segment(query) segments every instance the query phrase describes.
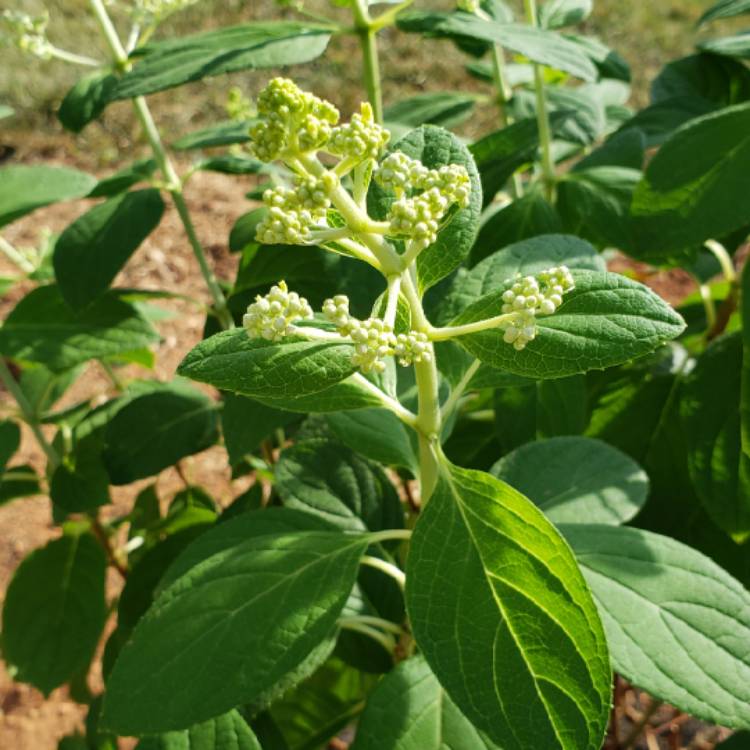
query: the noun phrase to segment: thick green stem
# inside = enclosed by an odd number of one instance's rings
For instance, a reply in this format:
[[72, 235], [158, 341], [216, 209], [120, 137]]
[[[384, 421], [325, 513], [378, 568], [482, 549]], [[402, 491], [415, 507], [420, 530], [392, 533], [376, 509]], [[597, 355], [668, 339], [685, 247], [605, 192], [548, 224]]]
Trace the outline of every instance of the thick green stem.
[[363, 57], [363, 78], [369, 101], [372, 107], [376, 122], [383, 124], [382, 88], [376, 35], [378, 31], [374, 27], [365, 0], [354, 0], [353, 9], [355, 20], [355, 25], [362, 49]]
[[[534, 75], [536, 102], [536, 111], [540, 142], [542, 162], [542, 172], [546, 196], [549, 201], [554, 201], [555, 197], [557, 180], [551, 146], [552, 137], [549, 116], [547, 109], [543, 65], [534, 64]], [[524, 0], [524, 4], [528, 23], [533, 26], [538, 26], [536, 0]]]
[[41, 429], [37, 415], [3, 359], [0, 357], [0, 380], [17, 403], [23, 418], [30, 428], [35, 438], [49, 460], [48, 474], [51, 474], [59, 466], [61, 459], [55, 448], [48, 442]]
[[[214, 309], [223, 327], [228, 329], [234, 327], [233, 319], [227, 307], [226, 300], [217, 279], [209, 266], [202, 246], [199, 240], [182, 192], [182, 183], [164, 147], [160, 135], [144, 97], [136, 97], [131, 101], [167, 186], [184, 227], [187, 237], [213, 300]], [[91, 7], [107, 42], [114, 60], [122, 70], [127, 70], [129, 66], [128, 55], [101, 0], [90, 0]]]

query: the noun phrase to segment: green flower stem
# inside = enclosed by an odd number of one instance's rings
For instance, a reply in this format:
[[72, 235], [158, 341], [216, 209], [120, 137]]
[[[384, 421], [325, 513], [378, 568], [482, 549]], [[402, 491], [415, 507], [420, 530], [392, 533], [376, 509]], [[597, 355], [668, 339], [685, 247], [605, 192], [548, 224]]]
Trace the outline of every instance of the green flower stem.
[[368, 534], [368, 539], [371, 544], [377, 544], [384, 541], [396, 540], [409, 541], [412, 535], [412, 531], [409, 529], [387, 529], [385, 530]]
[[[536, 102], [536, 111], [542, 158], [542, 174], [545, 187], [546, 196], [549, 201], [553, 201], [555, 197], [557, 177], [551, 149], [551, 130], [545, 92], [544, 69], [542, 65], [534, 64], [534, 75]], [[523, 0], [528, 23], [533, 26], [538, 26], [538, 22], [536, 0]]]
[[471, 364], [458, 384], [452, 391], [450, 396], [441, 409], [441, 417], [444, 423], [448, 419], [457, 406], [460, 399], [469, 385], [470, 382], [481, 366], [481, 361], [475, 358], [475, 361]]
[[711, 290], [709, 284], [700, 284], [699, 287], [700, 296], [704, 306], [706, 317], [707, 327], [707, 331], [711, 331], [715, 327], [717, 318], [716, 306], [712, 296]]
[[[132, 100], [134, 109], [150, 145], [156, 161], [167, 183], [167, 187], [184, 227], [188, 239], [212, 298], [215, 312], [222, 326], [226, 329], [233, 328], [234, 324], [231, 314], [228, 310], [225, 297], [216, 277], [209, 266], [202, 246], [199, 240], [182, 192], [182, 183], [164, 147], [159, 133], [144, 97], [137, 97]], [[115, 61], [122, 70], [127, 70], [129, 66], [128, 55], [101, 0], [89, 0], [93, 12], [98, 22]]]
[[51, 45], [50, 52], [52, 57], [70, 63], [90, 67], [101, 67], [102, 63], [95, 59], [85, 56], [79, 55]]
[[41, 429], [37, 415], [9, 369], [4, 359], [0, 357], [0, 381], [17, 403], [24, 421], [28, 424], [35, 438], [47, 457], [49, 464], [47, 473], [51, 475], [61, 462], [61, 458], [54, 446], [48, 442]]
[[369, 637], [377, 642], [387, 651], [392, 654], [395, 649], [396, 643], [394, 638], [390, 634], [385, 634], [372, 627], [349, 618], [345, 618], [339, 621], [339, 625], [341, 628], [361, 633]]
[[345, 627], [344, 623], [356, 623], [373, 626], [397, 635], [401, 635], [403, 631], [402, 627], [397, 624], [379, 617], [364, 615], [354, 615], [339, 619], [339, 624]]
[[33, 273], [36, 269], [33, 263], [29, 260], [9, 242], [0, 235], [0, 249], [8, 258], [15, 265], [26, 274]]
[[406, 578], [404, 572], [399, 568], [391, 563], [374, 556], [365, 555], [361, 559], [361, 564], [377, 569], [394, 579], [402, 589], [405, 587]]
[[434, 341], [443, 341], [497, 327], [512, 320], [515, 313], [509, 313], [463, 325], [437, 328], [430, 327], [427, 333], [430, 339]]
[[732, 258], [722, 244], [715, 240], [707, 240], [704, 244], [707, 249], [715, 256], [721, 267], [724, 276], [727, 282], [734, 284], [737, 280], [737, 276]]
[[384, 320], [393, 329], [397, 313], [401, 284], [401, 275], [394, 275], [388, 278], [387, 301], [387, 305]]
[[403, 422], [414, 429], [417, 429], [417, 416], [407, 409], [397, 400], [389, 396], [360, 373], [356, 373], [350, 377], [353, 381], [376, 397], [381, 403], [383, 407], [389, 410], [393, 413]]
[[354, 0], [352, 6], [355, 19], [355, 27], [360, 40], [363, 56], [363, 78], [369, 101], [372, 106], [375, 121], [382, 124], [383, 117], [382, 89], [377, 42], [377, 29], [373, 28], [373, 22], [369, 14], [366, 0]]
[[[439, 446], [442, 424], [439, 399], [439, 380], [434, 349], [431, 344], [429, 361], [415, 362], [414, 366], [418, 395], [417, 427], [419, 444], [420, 476], [420, 484], [422, 503], [426, 503], [432, 494], [437, 483], [439, 468], [437, 453]], [[426, 333], [433, 330], [426, 317], [410, 271], [406, 271], [402, 278], [402, 288], [411, 309], [412, 319], [412, 327], [416, 330]]]

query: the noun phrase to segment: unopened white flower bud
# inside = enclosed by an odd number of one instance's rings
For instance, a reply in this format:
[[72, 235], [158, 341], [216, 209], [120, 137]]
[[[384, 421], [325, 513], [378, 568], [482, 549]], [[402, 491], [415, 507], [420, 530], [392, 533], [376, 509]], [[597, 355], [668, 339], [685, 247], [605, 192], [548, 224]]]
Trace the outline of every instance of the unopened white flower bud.
[[396, 338], [396, 343], [394, 347], [394, 354], [402, 366], [409, 366], [414, 363], [429, 362], [432, 358], [430, 342], [426, 334], [421, 332], [411, 331], [409, 333], [403, 334], [399, 334]]
[[349, 122], [332, 129], [327, 146], [327, 150], [336, 155], [362, 161], [369, 159], [376, 159], [380, 152], [390, 139], [390, 133], [375, 121], [372, 108], [369, 103], [362, 103], [360, 114], [355, 113]]
[[285, 281], [280, 281], [278, 285], [273, 286], [266, 296], [257, 295], [254, 303], [248, 306], [247, 312], [243, 318], [243, 326], [252, 338], [261, 338], [273, 341], [279, 341], [289, 333], [294, 321], [302, 319], [311, 319], [314, 315], [312, 309], [305, 298], [300, 297], [297, 293], [288, 291]]
[[46, 31], [50, 16], [46, 10], [41, 15], [31, 16], [23, 12], [12, 10], [5, 10], [0, 15], [1, 27], [5, 27], [12, 42], [21, 50], [42, 59], [48, 59], [52, 57], [53, 47], [47, 38]]

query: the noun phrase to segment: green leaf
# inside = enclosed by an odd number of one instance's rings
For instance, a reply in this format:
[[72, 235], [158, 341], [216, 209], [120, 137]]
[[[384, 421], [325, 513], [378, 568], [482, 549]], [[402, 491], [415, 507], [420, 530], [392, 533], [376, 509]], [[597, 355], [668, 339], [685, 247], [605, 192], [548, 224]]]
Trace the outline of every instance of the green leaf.
[[331, 28], [314, 24], [293, 22], [266, 22], [245, 24], [208, 31], [180, 38], [153, 43], [138, 51], [145, 56], [138, 61], [132, 70], [121, 78], [112, 95], [112, 99], [128, 99], [172, 88], [186, 83], [237, 71], [305, 63], [319, 56], [324, 52], [330, 38]]
[[250, 338], [243, 328], [218, 334], [198, 344], [185, 358], [177, 370], [180, 375], [213, 385], [221, 389], [256, 398], [264, 397], [282, 399], [318, 394], [354, 373], [355, 369], [351, 362], [353, 345], [316, 341], [308, 341], [298, 337], [287, 337], [279, 343]]
[[[471, 145], [469, 149], [480, 173], [485, 204], [489, 204], [495, 195], [505, 184], [517, 169], [534, 160], [539, 144], [538, 124], [535, 117], [527, 117], [483, 137]], [[550, 124], [553, 129], [558, 127], [568, 120], [570, 113], [552, 113]]]
[[399, 126], [418, 127], [425, 124], [430, 124], [450, 129], [468, 118], [477, 101], [477, 97], [473, 95], [459, 92], [439, 92], [420, 94], [398, 101], [385, 108], [384, 119], [386, 123]]
[[114, 196], [126, 191], [131, 187], [141, 182], [149, 180], [158, 166], [154, 159], [139, 159], [109, 177], [101, 179], [87, 197], [93, 198]]
[[187, 730], [167, 733], [156, 737], [145, 738], [136, 746], [136, 750], [262, 750], [259, 742], [238, 711], [233, 710], [216, 718], [194, 726]]
[[642, 177], [640, 169], [607, 165], [569, 171], [559, 183], [557, 208], [562, 218], [566, 231], [584, 237], [602, 248], [613, 247], [628, 250], [632, 244], [630, 211], [633, 195]]
[[264, 218], [267, 214], [267, 209], [263, 206], [255, 208], [239, 217], [232, 227], [229, 237], [229, 248], [231, 252], [240, 252], [249, 247], [256, 250], [259, 246], [255, 239], [257, 226]]
[[244, 156], [240, 156], [232, 154], [224, 154], [218, 156], [212, 157], [199, 162], [196, 168], [205, 171], [212, 171], [221, 173], [234, 175], [263, 174], [270, 171], [269, 165], [261, 161]]
[[705, 41], [701, 42], [698, 46], [702, 50], [713, 54], [726, 56], [731, 58], [744, 59], [750, 58], [750, 31], [744, 31], [733, 35]]
[[104, 625], [105, 615], [105, 577], [106, 559], [98, 542], [90, 534], [64, 536], [35, 551], [24, 560], [16, 571], [9, 585], [3, 608], [2, 629], [4, 658], [14, 671], [17, 680], [30, 683], [46, 694], [70, 679], [89, 664]]
[[[471, 181], [470, 205], [458, 210], [447, 225], [439, 232], [437, 241], [421, 252], [417, 261], [417, 273], [420, 290], [424, 291], [455, 270], [467, 256], [476, 237], [482, 205], [482, 190], [478, 172], [471, 154], [455, 135], [444, 129], [427, 125], [416, 129], [391, 146], [390, 152], [399, 151], [412, 158], [420, 160], [427, 168], [435, 168], [452, 164], [465, 166]], [[368, 203], [372, 214], [384, 219], [395, 196], [385, 192], [373, 181], [368, 197]]]
[[[492, 329], [466, 335], [456, 339], [472, 354], [491, 366], [519, 375], [541, 378], [562, 377], [624, 363], [652, 351], [665, 342], [678, 336], [685, 327], [683, 319], [657, 295], [645, 286], [618, 274], [574, 271], [576, 287], [565, 295], [563, 303], [554, 315], [538, 319], [538, 336], [520, 352], [503, 342], [501, 329]], [[509, 283], [473, 304], [453, 321], [453, 325], [467, 324], [501, 314], [502, 295]]]
[[172, 144], [172, 148], [179, 151], [200, 149], [248, 142], [250, 138], [249, 133], [251, 122], [230, 120], [193, 132], [181, 137]]
[[347, 726], [360, 712], [366, 695], [375, 679], [345, 664], [336, 658], [332, 658], [310, 677], [272, 706], [270, 714], [277, 724], [287, 744], [286, 750], [316, 750]]
[[519, 275], [535, 275], [554, 266], [565, 265], [572, 269], [581, 269], [595, 271], [606, 271], [606, 265], [591, 244], [574, 236], [559, 234], [546, 234], [511, 244], [492, 254], [469, 271], [460, 270], [452, 281], [450, 289], [441, 302], [437, 312], [438, 321], [442, 323], [458, 316], [479, 299], [493, 292], [506, 282]]
[[58, 118], [65, 128], [75, 133], [79, 133], [92, 121], [98, 118], [105, 108], [118, 79], [114, 74], [107, 70], [97, 70], [79, 80], [66, 94], [57, 113]]
[[1, 472], [20, 445], [21, 435], [20, 429], [17, 423], [10, 419], [0, 420], [0, 470]]
[[569, 548], [538, 509], [518, 492], [490, 475], [444, 464], [435, 492], [416, 523], [408, 560], [406, 599], [416, 641], [449, 696], [473, 724], [506, 750], [529, 748], [577, 750], [599, 750], [608, 721], [611, 675], [605, 639], [595, 606]]
[[410, 435], [403, 423], [391, 412], [385, 409], [363, 409], [349, 412], [335, 412], [326, 416], [328, 424], [338, 439], [360, 454], [387, 466], [395, 466], [410, 470], [416, 476], [418, 472], [418, 462]]
[[[185, 571], [161, 593], [120, 654], [107, 684], [103, 723], [123, 734], [153, 733], [181, 729], [216, 716], [239, 704], [251, 703], [300, 666], [315, 648], [329, 637], [354, 584], [361, 556], [369, 543], [365, 536], [345, 536], [335, 531], [285, 531], [273, 526], [279, 516], [270, 511], [233, 518], [195, 541], [175, 564]], [[193, 547], [210, 553], [196, 559]], [[183, 558], [196, 560], [197, 566], [179, 562]]]
[[716, 746], [716, 750], [744, 750], [750, 742], [750, 731], [744, 731], [744, 730], [734, 734], [728, 739], [720, 743]]
[[94, 207], [77, 219], [65, 229], [56, 242], [53, 260], [57, 282], [65, 300], [75, 311], [83, 308], [107, 290], [117, 274], [140, 245], [158, 225], [164, 212], [164, 204], [159, 191], [154, 188], [122, 194]]
[[36, 288], [24, 297], [9, 314], [0, 330], [0, 354], [24, 362], [39, 363], [54, 373], [70, 369], [91, 359], [104, 358], [144, 347], [159, 339], [151, 324], [141, 317], [135, 307], [123, 301], [114, 292], [109, 292], [81, 312], [75, 313], [65, 303], [58, 287], [51, 285]]
[[550, 0], [539, 8], [539, 23], [544, 28], [557, 28], [574, 25], [586, 20], [593, 10], [593, 0]]
[[415, 656], [403, 662], [382, 679], [370, 696], [358, 725], [353, 750], [445, 750], [499, 750], [499, 746], [495, 744], [469, 722], [447, 695], [422, 656]]
[[533, 190], [496, 211], [486, 218], [481, 227], [476, 241], [471, 251], [468, 265], [474, 265], [499, 249], [502, 244], [518, 242], [539, 235], [563, 232], [562, 222], [556, 210], [543, 196], [540, 190]]
[[55, 470], [50, 481], [50, 497], [56, 508], [68, 513], [85, 512], [110, 502], [109, 487], [109, 477], [102, 461], [101, 455], [102, 447], [100, 430], [95, 434], [89, 435], [77, 442], [74, 450]]
[[733, 17], [747, 13], [750, 13], [750, 0], [721, 0], [710, 7], [699, 19], [698, 24], [708, 23], [715, 20]]
[[175, 384], [169, 384], [157, 390], [133, 399], [120, 410], [107, 425], [104, 435], [105, 448], [103, 459], [113, 484], [124, 484], [156, 474], [187, 456], [200, 452], [214, 444], [218, 438], [218, 417], [216, 403], [203, 393], [191, 387]]
[[255, 452], [263, 440], [273, 433], [276, 429], [284, 427], [299, 418], [296, 413], [267, 406], [255, 400], [228, 393], [223, 398], [224, 404], [221, 412], [222, 430], [230, 464], [235, 467], [247, 455]]
[[[678, 129], [649, 163], [644, 178], [635, 191], [632, 206], [632, 213], [635, 244], [631, 251], [640, 258], [654, 262], [668, 258], [670, 253], [699, 245], [707, 239], [723, 235], [746, 225], [750, 216], [750, 204], [744, 197], [750, 195], [750, 103], [724, 109], [697, 119]], [[738, 196], [737, 200], [726, 200], [726, 194]]]
[[35, 469], [30, 465], [21, 465], [6, 469], [0, 477], [0, 505], [15, 499], [40, 494], [40, 488]]
[[386, 475], [377, 465], [359, 456], [341, 444], [323, 439], [300, 441], [283, 451], [276, 466], [275, 486], [285, 506], [317, 515], [333, 526], [349, 531], [376, 531], [389, 528], [403, 528], [404, 513], [396, 491]]
[[604, 442], [585, 437], [556, 437], [522, 446], [503, 458], [491, 468], [491, 473], [509, 484], [534, 502], [553, 523], [593, 523], [619, 525], [631, 520], [645, 503], [649, 489], [648, 476], [631, 458]]
[[742, 383], [743, 349], [742, 335], [738, 332], [716, 339], [700, 357], [694, 369], [686, 378], [680, 406], [680, 412], [687, 440], [690, 475], [696, 491], [705, 509], [717, 525], [740, 541], [750, 535], [750, 457], [742, 451], [740, 407]]
[[464, 13], [445, 14], [426, 12], [401, 13], [397, 19], [398, 27], [406, 31], [421, 31], [439, 35], [464, 36], [500, 45], [513, 52], [524, 56], [537, 63], [568, 73], [585, 81], [595, 81], [598, 77], [596, 68], [578, 46], [553, 31], [512, 23], [500, 23], [483, 19]]
[[607, 635], [614, 669], [630, 681], [651, 694], [701, 719], [731, 727], [746, 727], [750, 721], [750, 657], [746, 648], [750, 635], [750, 594], [735, 580], [702, 554], [667, 537], [632, 528], [577, 524], [564, 527], [564, 533], [574, 550], [597, 603]]
[[60, 167], [15, 165], [0, 169], [0, 227], [5, 225], [39, 208], [49, 204], [83, 197], [90, 191], [96, 182], [95, 178], [81, 171]]
[[319, 413], [338, 412], [346, 410], [355, 410], [381, 406], [382, 403], [378, 397], [362, 385], [362, 381], [352, 376], [322, 391], [299, 397], [289, 396], [281, 398], [259, 397], [260, 401], [266, 405], [277, 409], [288, 410], [298, 413]]

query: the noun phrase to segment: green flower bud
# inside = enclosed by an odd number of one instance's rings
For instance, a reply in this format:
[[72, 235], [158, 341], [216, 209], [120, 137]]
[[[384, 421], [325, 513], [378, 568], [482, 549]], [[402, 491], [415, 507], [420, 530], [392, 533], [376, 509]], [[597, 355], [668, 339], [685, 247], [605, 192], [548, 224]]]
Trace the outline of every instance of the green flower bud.
[[426, 334], [421, 332], [411, 331], [406, 334], [399, 334], [396, 338], [396, 343], [394, 347], [394, 353], [399, 362], [402, 366], [409, 366], [416, 362], [427, 362], [431, 361], [432, 357], [429, 340]]
[[401, 196], [412, 188], [421, 185], [422, 181], [429, 170], [419, 161], [411, 158], [401, 152], [393, 152], [384, 159], [374, 174], [374, 178], [379, 185], [385, 189], [394, 192], [397, 197]]
[[301, 297], [296, 292], [289, 292], [286, 284], [283, 280], [277, 285], [273, 286], [266, 296], [257, 295], [255, 302], [248, 306], [247, 311], [243, 318], [243, 325], [251, 338], [261, 338], [273, 341], [278, 341], [291, 332], [292, 325], [296, 320], [313, 318], [313, 311], [306, 299]]
[[480, 8], [480, 4], [479, 0], [457, 0], [456, 4], [458, 9], [470, 13], [475, 14]]
[[354, 114], [350, 121], [333, 129], [326, 149], [336, 155], [361, 161], [376, 159], [380, 152], [390, 139], [390, 132], [375, 122], [372, 108], [369, 103], [361, 103], [361, 114]]
[[392, 204], [388, 217], [392, 234], [399, 236], [405, 236], [412, 240], [420, 249], [424, 249], [436, 241], [440, 221], [450, 206], [450, 202], [437, 188], [433, 188], [413, 198], [402, 198]]
[[338, 122], [339, 113], [332, 104], [299, 89], [293, 81], [283, 78], [273, 78], [259, 95], [257, 104], [260, 121], [250, 129], [251, 147], [256, 156], [263, 161], [272, 161], [286, 154], [290, 156], [317, 150], [327, 143], [334, 125]]
[[553, 314], [562, 304], [564, 294], [575, 287], [572, 275], [566, 265], [541, 271], [536, 277], [532, 276], [520, 277], [502, 296], [503, 303], [502, 312], [511, 316], [505, 327], [504, 340], [512, 344], [518, 350], [522, 350], [528, 342], [535, 338], [537, 330], [536, 317]]
[[0, 15], [0, 19], [7, 31], [12, 43], [22, 51], [46, 60], [51, 58], [53, 47], [46, 37], [46, 30], [50, 17], [46, 10], [38, 16], [31, 16], [22, 12], [10, 10], [5, 10]]

